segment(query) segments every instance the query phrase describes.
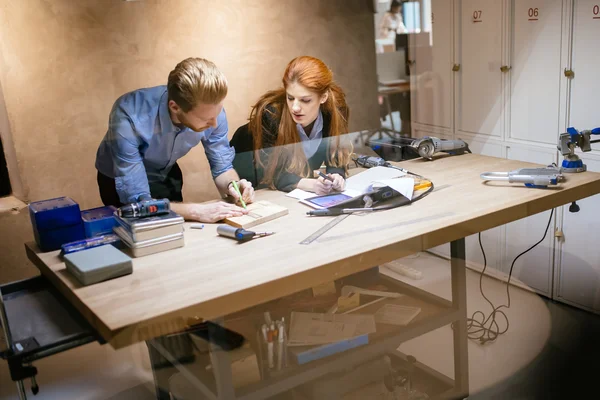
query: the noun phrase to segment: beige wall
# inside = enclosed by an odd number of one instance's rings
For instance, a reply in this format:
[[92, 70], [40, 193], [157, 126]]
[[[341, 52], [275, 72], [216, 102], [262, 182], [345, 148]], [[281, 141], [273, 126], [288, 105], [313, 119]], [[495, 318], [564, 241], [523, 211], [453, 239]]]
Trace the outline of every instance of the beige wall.
[[[339, 83], [346, 90], [351, 111], [351, 130], [360, 130], [379, 126], [373, 36], [373, 15], [366, 0], [143, 0], [132, 2], [119, 0], [4, 0], [0, 4], [0, 76], [20, 177], [27, 200], [32, 201], [66, 195], [76, 199], [84, 209], [101, 205], [95, 180], [94, 158], [97, 147], [106, 130], [108, 113], [115, 99], [127, 91], [166, 83], [168, 73], [178, 61], [190, 56], [201, 56], [212, 60], [224, 71], [230, 83], [230, 93], [225, 103], [231, 133], [246, 120], [250, 105], [265, 91], [278, 85], [287, 62], [297, 55], [309, 54], [323, 59], [333, 70]], [[0, 218], [0, 236], [18, 233], [18, 240], [0, 241], [0, 280], [5, 280], [7, 268], [21, 268], [25, 260], [11, 252], [23, 253], [20, 241], [31, 238], [28, 217], [9, 215]], [[216, 197], [203, 151], [200, 145], [183, 159], [181, 164], [184, 171], [186, 200], [200, 201]]]

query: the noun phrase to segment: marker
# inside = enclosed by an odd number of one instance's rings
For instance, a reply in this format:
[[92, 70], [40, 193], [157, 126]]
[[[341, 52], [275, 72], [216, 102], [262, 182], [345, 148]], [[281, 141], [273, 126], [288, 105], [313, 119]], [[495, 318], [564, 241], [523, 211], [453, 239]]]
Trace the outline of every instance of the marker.
[[247, 209], [246, 203], [244, 201], [242, 197], [242, 195], [240, 191], [236, 181], [232, 181], [233, 186], [237, 194], [239, 195], [240, 201], [244, 209]]
[[323, 178], [323, 179], [328, 180], [332, 182], [334, 182], [334, 179], [327, 175], [322, 173], [321, 171], [318, 171], [318, 175]]
[[189, 226], [191, 227], [189, 228], [194, 229], [202, 229], [204, 228], [204, 224], [193, 224]]

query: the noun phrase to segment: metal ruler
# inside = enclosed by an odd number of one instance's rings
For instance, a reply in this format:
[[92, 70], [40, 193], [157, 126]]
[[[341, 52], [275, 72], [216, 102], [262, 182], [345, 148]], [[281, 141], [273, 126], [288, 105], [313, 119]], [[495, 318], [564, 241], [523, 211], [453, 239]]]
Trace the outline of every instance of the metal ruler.
[[301, 240], [300, 244], [309, 244], [311, 243], [328, 231], [338, 224], [351, 214], [343, 214], [338, 216], [334, 219], [329, 222], [324, 226], [312, 234], [302, 241]]

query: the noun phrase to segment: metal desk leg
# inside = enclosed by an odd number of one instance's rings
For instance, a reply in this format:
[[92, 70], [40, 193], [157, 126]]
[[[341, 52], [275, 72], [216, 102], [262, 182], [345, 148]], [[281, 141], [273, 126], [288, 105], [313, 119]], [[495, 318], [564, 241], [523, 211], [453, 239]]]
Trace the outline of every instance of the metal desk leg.
[[[13, 347], [13, 343], [10, 330], [8, 326], [8, 319], [6, 313], [2, 293], [0, 290], [0, 324], [2, 327], [8, 351], [12, 351]], [[27, 398], [23, 380], [19, 380], [15, 382], [17, 387], [19, 398], [21, 400], [26, 400]]]
[[465, 244], [465, 239], [463, 238], [455, 241], [451, 242], [451, 270], [452, 298], [453, 308], [460, 310], [460, 319], [454, 323], [453, 335], [454, 341], [454, 360], [455, 382], [455, 388], [460, 398], [467, 398], [469, 391], [468, 348], [467, 327], [466, 279]]
[[[219, 346], [215, 344], [213, 340], [209, 341], [210, 356], [212, 367], [216, 382], [217, 393], [219, 400], [231, 400], [235, 398], [235, 392], [232, 379], [232, 375], [231, 362], [228, 353]], [[211, 321], [222, 326], [224, 322], [224, 318], [219, 318]]]

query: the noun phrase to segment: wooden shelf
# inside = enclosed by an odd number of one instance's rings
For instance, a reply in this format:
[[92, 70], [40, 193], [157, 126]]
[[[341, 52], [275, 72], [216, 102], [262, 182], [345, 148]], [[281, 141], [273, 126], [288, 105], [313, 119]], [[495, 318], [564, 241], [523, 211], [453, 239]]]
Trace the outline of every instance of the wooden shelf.
[[[369, 336], [369, 344], [298, 366], [291, 357], [286, 367], [275, 376], [265, 377], [259, 382], [236, 389], [236, 399], [250, 400], [267, 398], [329, 374], [357, 367], [366, 362], [380, 356], [395, 353], [399, 345], [404, 342], [449, 324], [459, 319], [459, 312], [446, 300], [430, 294], [422, 295], [420, 289], [405, 290], [407, 285], [380, 274], [371, 282], [369, 286], [383, 285], [388, 291], [403, 293], [402, 297], [394, 299], [387, 299], [361, 309], [356, 313], [373, 314], [386, 304], [396, 304], [421, 308], [421, 312], [406, 326], [397, 326], [377, 323], [377, 332]], [[301, 293], [258, 306], [225, 318], [225, 326], [243, 335], [249, 340], [257, 355], [259, 354], [256, 333], [264, 321], [264, 311], [269, 310], [274, 319], [279, 318], [284, 314], [287, 322], [292, 309], [286, 308], [287, 304], [298, 303]], [[208, 380], [206, 387], [211, 389], [212, 394], [215, 386], [213, 378]], [[373, 299], [365, 295], [362, 304]], [[430, 369], [422, 369], [435, 372], [437, 378], [442, 375]], [[332, 305], [330, 302], [324, 309]]]

